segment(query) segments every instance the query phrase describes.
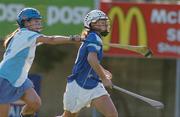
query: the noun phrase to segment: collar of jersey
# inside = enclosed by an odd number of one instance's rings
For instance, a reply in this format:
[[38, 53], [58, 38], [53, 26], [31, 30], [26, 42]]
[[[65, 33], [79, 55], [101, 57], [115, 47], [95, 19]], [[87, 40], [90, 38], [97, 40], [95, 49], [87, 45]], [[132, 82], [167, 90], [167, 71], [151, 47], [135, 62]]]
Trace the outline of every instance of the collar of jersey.
[[25, 28], [21, 28], [20, 30], [22, 31], [27, 30], [29, 29]]
[[99, 38], [97, 38], [98, 43], [101, 45], [102, 45], [102, 42], [101, 37], [96, 31], [92, 31], [89, 33], [96, 33], [94, 34], [98, 35]]

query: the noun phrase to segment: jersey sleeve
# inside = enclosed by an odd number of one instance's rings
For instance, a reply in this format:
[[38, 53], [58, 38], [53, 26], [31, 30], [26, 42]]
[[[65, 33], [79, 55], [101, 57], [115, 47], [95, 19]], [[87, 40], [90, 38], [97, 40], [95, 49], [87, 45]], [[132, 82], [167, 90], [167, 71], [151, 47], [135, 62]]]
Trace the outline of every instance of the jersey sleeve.
[[98, 36], [94, 34], [90, 34], [87, 38], [86, 41], [87, 39], [87, 48], [88, 52], [94, 52], [98, 53], [101, 49], [101, 45], [99, 43], [98, 39], [99, 37]]
[[89, 52], [94, 52], [98, 53], [100, 51], [101, 47], [101, 46], [93, 43], [89, 43], [87, 46], [88, 53]]
[[42, 35], [42, 34], [36, 32], [30, 31], [26, 31], [25, 33], [27, 34], [26, 41], [29, 46], [35, 46], [37, 41], [36, 41], [38, 37]]

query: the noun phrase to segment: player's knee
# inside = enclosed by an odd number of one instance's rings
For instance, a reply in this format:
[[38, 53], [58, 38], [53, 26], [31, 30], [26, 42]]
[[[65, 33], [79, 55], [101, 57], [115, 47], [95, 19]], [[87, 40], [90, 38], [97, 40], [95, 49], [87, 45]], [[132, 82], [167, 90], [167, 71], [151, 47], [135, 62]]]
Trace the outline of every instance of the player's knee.
[[34, 110], [34, 111], [38, 111], [40, 109], [41, 103], [41, 99], [39, 98], [35, 98], [37, 99], [31, 100], [29, 101], [28, 106]]
[[104, 116], [108, 117], [118, 117], [118, 112], [117, 111], [113, 111], [115, 112], [108, 113]]
[[41, 105], [41, 100], [36, 101], [34, 102], [35, 108], [37, 111], [40, 109]]
[[36, 100], [32, 103], [32, 105], [34, 109], [34, 110], [38, 111], [40, 109], [41, 105], [41, 99], [40, 98]]

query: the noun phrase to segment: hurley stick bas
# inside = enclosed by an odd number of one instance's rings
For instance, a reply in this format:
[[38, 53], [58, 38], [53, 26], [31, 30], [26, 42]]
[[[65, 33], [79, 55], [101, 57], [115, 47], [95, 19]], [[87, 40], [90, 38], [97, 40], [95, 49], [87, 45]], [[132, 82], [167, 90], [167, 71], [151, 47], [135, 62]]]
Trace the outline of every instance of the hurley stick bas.
[[145, 102], [149, 104], [153, 107], [157, 109], [160, 109], [164, 108], [164, 104], [158, 101], [145, 97], [137, 94], [129, 91], [125, 89], [119, 87], [115, 85], [113, 85], [113, 88], [124, 93], [136, 98], [141, 100], [141, 101]]
[[148, 47], [144, 46], [140, 46], [126, 45], [122, 45], [114, 43], [110, 43], [106, 44], [108, 43], [103, 43], [103, 45], [108, 46], [115, 48], [125, 49], [131, 51], [138, 53], [144, 56], [145, 57], [149, 58], [152, 57], [153, 53], [152, 52]]

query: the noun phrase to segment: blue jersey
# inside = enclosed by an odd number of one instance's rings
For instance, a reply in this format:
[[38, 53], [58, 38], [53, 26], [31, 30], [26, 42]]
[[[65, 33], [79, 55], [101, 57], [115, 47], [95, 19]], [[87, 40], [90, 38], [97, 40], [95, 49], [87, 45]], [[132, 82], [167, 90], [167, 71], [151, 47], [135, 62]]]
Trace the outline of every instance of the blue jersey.
[[22, 85], [25, 81], [27, 78], [27, 76], [31, 66], [34, 59], [36, 47], [36, 39], [42, 34], [36, 33], [38, 32], [31, 31], [25, 28], [22, 28], [16, 33], [10, 42], [8, 46], [4, 55], [3, 59], [0, 64], [0, 78], [3, 78], [8, 80], [13, 86], [18, 87]]
[[74, 80], [76, 80], [77, 84], [82, 87], [86, 89], [91, 89], [97, 86], [100, 80], [98, 75], [97, 74], [90, 65], [87, 59], [89, 53], [92, 52], [96, 52], [99, 62], [100, 63], [103, 57], [102, 41], [99, 35], [94, 32], [90, 32], [85, 41], [85, 42], [82, 43], [79, 49], [75, 63], [75, 64], [72, 71], [72, 76], [71, 74], [68, 78], [68, 82], [70, 82]]

